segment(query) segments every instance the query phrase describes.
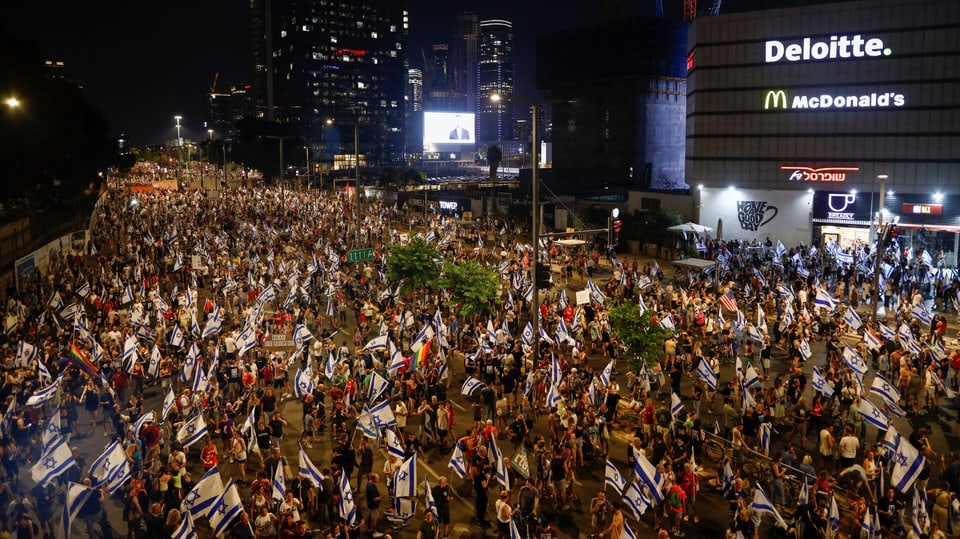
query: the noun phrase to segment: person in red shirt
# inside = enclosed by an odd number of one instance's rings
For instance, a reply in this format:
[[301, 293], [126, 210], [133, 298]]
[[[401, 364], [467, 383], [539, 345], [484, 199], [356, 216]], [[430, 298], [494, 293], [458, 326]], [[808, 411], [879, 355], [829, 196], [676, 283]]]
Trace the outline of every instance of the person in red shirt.
[[201, 459], [205, 470], [208, 470], [218, 464], [218, 456], [217, 449], [211, 437], [206, 437], [206, 443], [201, 450]]
[[694, 469], [692, 464], [688, 462], [684, 464], [684, 469], [680, 478], [680, 485], [686, 495], [686, 511], [688, 515], [692, 514], [695, 523], [699, 523], [698, 513], [696, 509], [696, 496], [699, 485], [699, 477]]

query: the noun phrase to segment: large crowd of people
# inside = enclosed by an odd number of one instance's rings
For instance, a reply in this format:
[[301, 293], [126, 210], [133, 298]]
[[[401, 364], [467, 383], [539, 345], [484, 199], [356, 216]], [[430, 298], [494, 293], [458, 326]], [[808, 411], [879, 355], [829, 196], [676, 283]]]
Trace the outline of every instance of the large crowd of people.
[[[111, 495], [120, 501], [128, 539], [177, 537], [206, 516], [212, 531], [241, 539], [382, 536], [415, 521], [418, 538], [446, 538], [451, 532], [451, 504], [459, 495], [447, 476], [429, 486], [432, 495], [397, 492], [411, 459], [446, 464], [472, 498], [475, 525], [493, 527], [500, 536], [567, 537], [543, 516], [541, 502], [562, 510], [586, 498], [592, 534], [614, 539], [632, 535], [626, 516], [678, 537], [701, 526], [698, 498], [730, 512], [723, 522], [731, 536], [756, 537], [764, 514], [787, 536], [940, 537], [960, 529], [960, 454], [933, 447], [922, 420], [945, 416], [941, 406], [956, 395], [960, 354], [950, 346], [946, 312], [955, 309], [956, 284], [925, 252], [890, 250], [882, 266], [883, 318], [859, 317], [871, 307], [870, 246], [794, 247], [699, 241], [716, 265], [706, 273], [665, 275], [656, 262], [620, 261], [602, 243], [577, 251], [546, 242], [540, 250], [557, 286], [541, 295], [538, 336], [529, 331], [531, 248], [523, 226], [498, 217], [468, 223], [437, 214], [408, 216], [403, 209], [370, 197], [358, 208], [349, 193], [285, 191], [270, 188], [128, 192], [120, 181], [106, 192], [92, 222], [90, 256], [55, 257], [5, 299], [2, 465], [0, 528], [19, 530], [18, 537], [55, 534], [61, 505], [92, 539], [123, 527], [105, 517]], [[415, 233], [433, 243], [448, 263], [476, 259], [500, 275], [502, 309], [484, 320], [460, 318], [445, 289], [404, 292], [386, 277], [388, 248]], [[618, 303], [640, 304], [668, 334], [661, 352], [633, 371], [606, 314]], [[122, 453], [123, 470], [70, 446], [71, 439], [102, 436]], [[585, 495], [578, 479], [605, 461], [611, 494]], [[347, 253], [358, 246], [375, 248], [375, 260], [348, 264]], [[195, 507], [198, 500], [237, 511], [225, 518]], [[717, 497], [699, 494], [715, 463]], [[455, 399], [469, 403], [467, 425], [455, 423]], [[612, 450], [617, 431], [630, 439], [624, 455]], [[579, 304], [567, 297], [588, 288], [591, 301]], [[723, 448], [716, 462], [706, 460], [710, 443]], [[215, 476], [216, 497], [205, 490]]]

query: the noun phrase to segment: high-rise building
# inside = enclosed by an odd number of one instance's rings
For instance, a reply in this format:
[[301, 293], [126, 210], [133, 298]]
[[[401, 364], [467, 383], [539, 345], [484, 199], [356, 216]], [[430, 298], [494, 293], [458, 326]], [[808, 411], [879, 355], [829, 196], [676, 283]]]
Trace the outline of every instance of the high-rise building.
[[408, 69], [405, 102], [405, 128], [406, 152], [409, 157], [422, 152], [423, 130], [423, 72], [419, 69]]
[[250, 73], [252, 78], [251, 98], [255, 105], [257, 117], [273, 120], [273, 97], [272, 56], [269, 52], [273, 50], [272, 14], [272, 0], [250, 0], [251, 69]]
[[431, 77], [430, 85], [431, 89], [439, 89], [441, 90], [450, 89], [452, 81], [450, 75], [450, 46], [442, 43], [433, 45], [433, 66], [430, 73]]
[[429, 111], [464, 111], [465, 97], [463, 92], [459, 91], [456, 87], [457, 82], [454, 70], [450, 60], [450, 48], [448, 44], [434, 44], [433, 49], [433, 58], [427, 70], [428, 79], [425, 83], [425, 91], [424, 108]]
[[[266, 110], [272, 110], [277, 122], [291, 124], [310, 145], [321, 149], [321, 157], [353, 151], [353, 124], [360, 124], [361, 153], [378, 162], [389, 162], [403, 158], [404, 91], [407, 72], [405, 44], [408, 21], [403, 0], [354, 0], [347, 2], [328, 0], [301, 2], [294, 0], [251, 0], [251, 8], [264, 10], [253, 14], [254, 23], [266, 28], [262, 37], [254, 31], [254, 68], [264, 65], [270, 76], [255, 79], [255, 84], [263, 84], [268, 91], [258, 91], [256, 95], [272, 95], [272, 109], [267, 98]], [[257, 57], [261, 48], [270, 54]], [[327, 120], [333, 120], [333, 126], [327, 125]]]
[[476, 82], [477, 70], [477, 48], [479, 29], [478, 16], [473, 12], [461, 12], [458, 16], [458, 32], [454, 54], [454, 63], [456, 67], [456, 78], [457, 82], [456, 89], [464, 95], [465, 101], [465, 110], [476, 111], [477, 97], [477, 86]]
[[513, 120], [514, 105], [505, 98], [495, 103], [490, 98], [497, 93], [503, 98], [512, 97], [514, 92], [514, 69], [512, 48], [513, 40], [512, 22], [504, 20], [484, 20], [479, 23], [478, 46], [476, 108], [477, 114], [476, 121], [477, 139], [481, 144], [515, 139]]

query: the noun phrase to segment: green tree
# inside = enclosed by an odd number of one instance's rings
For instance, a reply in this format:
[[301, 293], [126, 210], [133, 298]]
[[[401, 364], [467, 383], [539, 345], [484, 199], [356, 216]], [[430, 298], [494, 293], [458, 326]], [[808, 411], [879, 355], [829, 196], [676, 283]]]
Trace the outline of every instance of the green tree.
[[641, 313], [640, 307], [636, 303], [628, 302], [611, 308], [608, 315], [612, 333], [621, 344], [626, 347], [626, 354], [629, 367], [633, 372], [639, 372], [641, 365], [651, 362], [659, 358], [663, 348], [663, 344], [672, 333], [652, 321], [653, 312], [649, 310]]
[[438, 284], [449, 291], [451, 298], [449, 304], [455, 308], [458, 315], [466, 319], [474, 319], [486, 315], [492, 315], [498, 312], [502, 302], [499, 296], [499, 280], [495, 268], [485, 268], [475, 261], [469, 260], [463, 262], [444, 265], [444, 275]]
[[440, 275], [440, 268], [436, 261], [440, 256], [433, 244], [427, 242], [421, 238], [415, 236], [409, 243], [392, 245], [387, 256], [387, 277], [394, 282], [402, 282], [401, 292], [407, 292], [427, 286], [433, 286], [436, 282]]
[[677, 238], [667, 230], [671, 226], [682, 224], [683, 218], [679, 213], [673, 210], [662, 208], [656, 208], [644, 211], [635, 210], [631, 215], [624, 217], [621, 235], [622, 239], [637, 240], [641, 242], [654, 243], [659, 247], [663, 246], [665, 240]]

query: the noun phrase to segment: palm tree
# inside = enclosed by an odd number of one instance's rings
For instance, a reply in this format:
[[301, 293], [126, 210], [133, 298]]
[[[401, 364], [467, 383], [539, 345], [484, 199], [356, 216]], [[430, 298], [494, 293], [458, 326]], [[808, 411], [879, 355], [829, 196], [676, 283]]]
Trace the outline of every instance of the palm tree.
[[490, 170], [490, 180], [493, 181], [497, 179], [497, 174], [503, 155], [502, 149], [496, 145], [490, 145], [487, 150], [486, 157]]

